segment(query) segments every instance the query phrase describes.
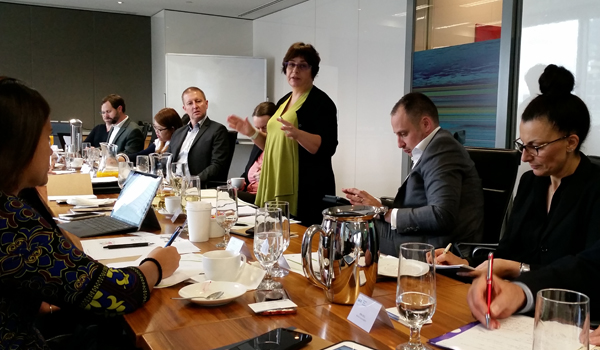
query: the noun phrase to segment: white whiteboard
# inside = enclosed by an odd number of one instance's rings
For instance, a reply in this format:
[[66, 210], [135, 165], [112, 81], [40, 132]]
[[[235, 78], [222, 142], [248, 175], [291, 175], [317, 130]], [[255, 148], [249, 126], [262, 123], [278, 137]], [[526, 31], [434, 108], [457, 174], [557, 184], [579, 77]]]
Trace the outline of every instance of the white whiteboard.
[[258, 104], [267, 100], [267, 86], [266, 59], [262, 58], [227, 56], [176, 54], [166, 54], [166, 107], [174, 108], [180, 115], [185, 114], [181, 97], [182, 91], [191, 86], [195, 86], [203, 90], [208, 101], [208, 109], [207, 114], [210, 119], [227, 126], [226, 118], [233, 113], [241, 117], [250, 117], [254, 109]]

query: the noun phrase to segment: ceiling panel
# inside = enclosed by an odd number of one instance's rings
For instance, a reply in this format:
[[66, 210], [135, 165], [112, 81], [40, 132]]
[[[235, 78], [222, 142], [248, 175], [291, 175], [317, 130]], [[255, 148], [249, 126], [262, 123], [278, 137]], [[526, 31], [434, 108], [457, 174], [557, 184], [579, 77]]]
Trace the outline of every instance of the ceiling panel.
[[164, 9], [169, 10], [188, 12], [247, 19], [255, 19], [308, 0], [124, 0], [120, 1], [116, 0], [34, 0], [20, 1], [8, 0], [3, 2], [77, 9], [120, 13], [147, 16], [151, 16]]

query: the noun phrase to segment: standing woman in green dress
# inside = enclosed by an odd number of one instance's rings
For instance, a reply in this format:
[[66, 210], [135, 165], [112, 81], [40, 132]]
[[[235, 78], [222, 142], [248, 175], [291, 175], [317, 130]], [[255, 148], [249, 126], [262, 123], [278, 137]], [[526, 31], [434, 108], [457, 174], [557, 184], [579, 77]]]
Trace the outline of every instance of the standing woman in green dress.
[[299, 42], [291, 45], [282, 61], [282, 71], [285, 75], [292, 91], [279, 100], [276, 113], [267, 125], [267, 133], [262, 133], [254, 128], [247, 119], [232, 115], [228, 117], [229, 126], [245, 136], [250, 137], [257, 146], [264, 150], [264, 161], [255, 204], [262, 206], [268, 200], [282, 200], [290, 202], [290, 212], [305, 225], [320, 223], [322, 219], [321, 211], [328, 206], [322, 202], [324, 195], [335, 195], [335, 180], [331, 160], [337, 148], [337, 108], [327, 94], [312, 84], [319, 70], [320, 56], [312, 45]]

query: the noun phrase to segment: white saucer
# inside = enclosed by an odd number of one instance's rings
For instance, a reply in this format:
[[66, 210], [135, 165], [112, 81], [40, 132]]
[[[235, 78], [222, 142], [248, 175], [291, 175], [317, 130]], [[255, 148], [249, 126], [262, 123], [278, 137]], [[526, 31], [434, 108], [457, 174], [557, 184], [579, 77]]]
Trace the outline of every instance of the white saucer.
[[242, 295], [246, 292], [246, 288], [241, 284], [233, 282], [217, 281], [207, 281], [205, 282], [192, 284], [184, 287], [179, 290], [179, 295], [183, 297], [206, 296], [217, 291], [223, 291], [224, 293], [220, 298], [215, 300], [197, 299], [190, 299], [189, 301], [200, 305], [209, 306], [215, 306], [224, 305], [234, 300]]
[[[429, 270], [429, 265], [425, 263], [413, 260], [403, 259], [402, 266], [402, 275], [406, 275], [416, 277], [426, 274]], [[381, 275], [391, 277], [398, 277], [398, 267], [399, 263], [397, 258], [390, 257], [380, 258], [378, 265], [378, 274]]]

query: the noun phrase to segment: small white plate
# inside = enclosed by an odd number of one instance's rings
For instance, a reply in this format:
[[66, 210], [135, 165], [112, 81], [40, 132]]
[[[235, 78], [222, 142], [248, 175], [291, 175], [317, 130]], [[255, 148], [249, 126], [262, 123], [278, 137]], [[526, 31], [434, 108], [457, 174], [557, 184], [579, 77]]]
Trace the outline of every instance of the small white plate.
[[[402, 269], [403, 275], [406, 275], [416, 277], [426, 274], [429, 270], [429, 265], [425, 263], [413, 260], [403, 259], [402, 265]], [[378, 274], [381, 275], [391, 277], [398, 277], [398, 267], [399, 263], [397, 258], [389, 257], [384, 257], [379, 260], [378, 267]]]
[[224, 293], [219, 299], [213, 300], [208, 300], [199, 298], [197, 299], [190, 299], [190, 301], [200, 305], [209, 306], [215, 306], [224, 305], [234, 300], [242, 295], [246, 292], [246, 288], [241, 284], [233, 282], [217, 281], [207, 281], [205, 282], [192, 284], [182, 288], [179, 291], [179, 295], [184, 298], [198, 296], [206, 296], [217, 291], [223, 291]]

